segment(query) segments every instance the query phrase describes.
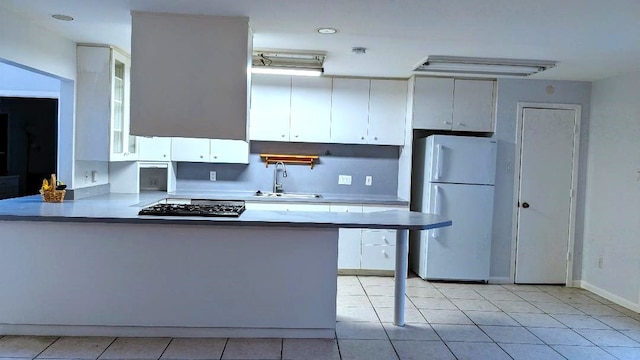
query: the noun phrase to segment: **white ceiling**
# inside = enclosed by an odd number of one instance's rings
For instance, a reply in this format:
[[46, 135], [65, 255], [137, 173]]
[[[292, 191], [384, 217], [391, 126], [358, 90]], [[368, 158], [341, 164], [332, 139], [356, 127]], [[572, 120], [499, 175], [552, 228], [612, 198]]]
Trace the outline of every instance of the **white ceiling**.
[[[428, 55], [452, 55], [482, 57], [522, 58], [559, 61], [558, 67], [531, 77], [542, 79], [575, 80], [596, 80], [640, 69], [640, 0], [337, 0], [1, 0], [0, 6], [24, 16], [36, 23], [76, 42], [111, 44], [130, 52], [130, 10], [249, 17], [254, 34], [254, 48], [298, 49], [326, 51], [325, 74], [333, 75], [409, 77], [414, 67]], [[340, 29], [337, 35], [322, 35], [315, 32], [317, 28], [326, 26]], [[66, 14], [76, 18], [72, 23], [54, 20], [49, 16], [57, 13]], [[350, 51], [355, 46], [368, 48], [366, 55], [357, 55]]]

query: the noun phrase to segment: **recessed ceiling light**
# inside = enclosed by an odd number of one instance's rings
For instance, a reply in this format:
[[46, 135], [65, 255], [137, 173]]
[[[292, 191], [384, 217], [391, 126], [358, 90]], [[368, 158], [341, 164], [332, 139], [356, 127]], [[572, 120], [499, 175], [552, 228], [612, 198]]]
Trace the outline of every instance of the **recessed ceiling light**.
[[321, 34], [334, 34], [338, 32], [338, 30], [334, 28], [324, 27], [322, 28], [318, 28], [316, 31]]
[[60, 14], [55, 14], [51, 15], [51, 17], [57, 20], [66, 21], [73, 21], [74, 19], [74, 18], [68, 15]]

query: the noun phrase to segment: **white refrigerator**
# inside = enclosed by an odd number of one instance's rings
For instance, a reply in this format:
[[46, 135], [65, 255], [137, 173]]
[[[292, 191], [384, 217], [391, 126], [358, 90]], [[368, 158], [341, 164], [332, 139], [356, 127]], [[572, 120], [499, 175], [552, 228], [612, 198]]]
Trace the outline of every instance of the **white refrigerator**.
[[433, 135], [415, 141], [413, 178], [411, 206], [414, 211], [439, 214], [452, 220], [452, 226], [438, 229], [410, 232], [410, 268], [423, 279], [466, 281], [488, 281], [489, 278], [497, 145], [495, 140], [489, 138], [442, 135]]

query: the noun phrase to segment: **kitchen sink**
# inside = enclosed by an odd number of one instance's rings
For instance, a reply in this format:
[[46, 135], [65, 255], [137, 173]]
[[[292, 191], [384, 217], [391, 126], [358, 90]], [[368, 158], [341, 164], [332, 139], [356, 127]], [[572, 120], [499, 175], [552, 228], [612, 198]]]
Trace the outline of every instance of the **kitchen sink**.
[[259, 191], [254, 194], [254, 196], [265, 197], [289, 198], [298, 199], [308, 199], [321, 198], [323, 197], [319, 194], [297, 193], [283, 193], [263, 192]]

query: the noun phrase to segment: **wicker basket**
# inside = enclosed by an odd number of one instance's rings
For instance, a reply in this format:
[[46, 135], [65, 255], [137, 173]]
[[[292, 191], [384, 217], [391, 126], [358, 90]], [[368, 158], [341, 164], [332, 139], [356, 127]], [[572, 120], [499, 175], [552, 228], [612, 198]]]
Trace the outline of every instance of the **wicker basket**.
[[63, 202], [66, 192], [66, 190], [52, 190], [46, 191], [40, 190], [40, 192], [42, 196], [44, 202], [55, 203], [59, 203]]

